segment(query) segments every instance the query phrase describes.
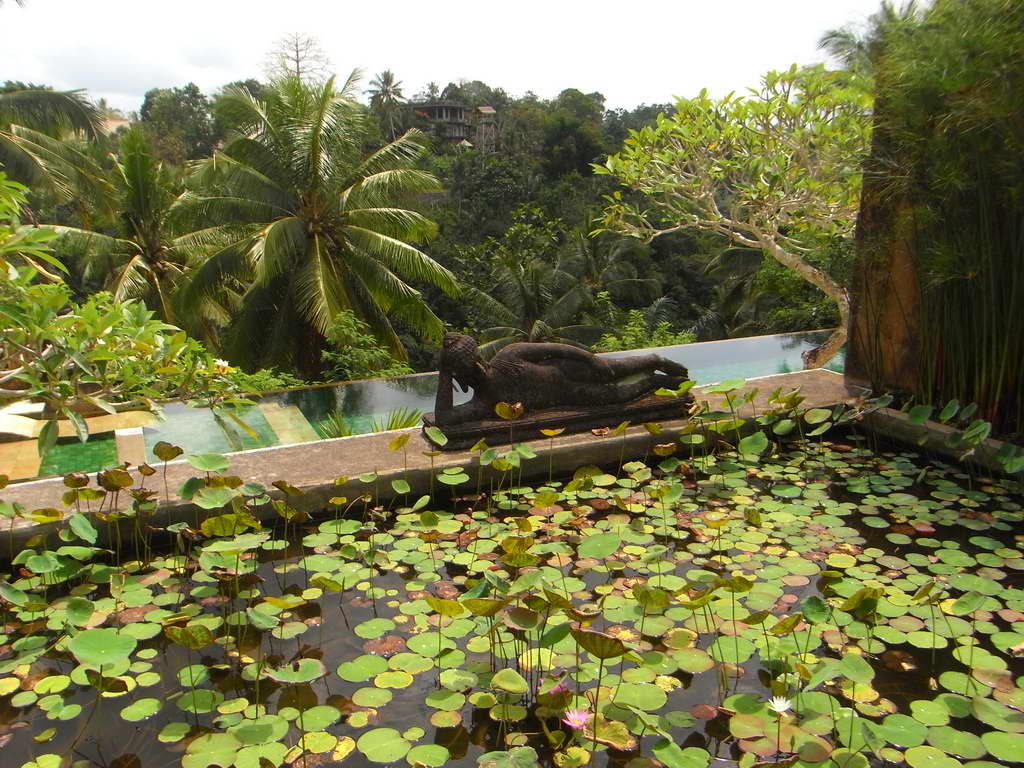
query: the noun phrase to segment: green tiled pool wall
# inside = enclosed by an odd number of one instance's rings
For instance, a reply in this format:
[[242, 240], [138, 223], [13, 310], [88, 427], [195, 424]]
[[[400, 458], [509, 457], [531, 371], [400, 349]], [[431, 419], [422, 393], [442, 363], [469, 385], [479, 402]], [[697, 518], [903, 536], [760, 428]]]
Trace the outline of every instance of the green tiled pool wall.
[[188, 407], [182, 403], [171, 403], [165, 409], [166, 420], [143, 428], [143, 435], [148, 461], [159, 462], [153, 453], [153, 447], [159, 442], [164, 441], [183, 447], [187, 453], [227, 453], [279, 445], [280, 441], [257, 406], [232, 410], [234, 415], [255, 433], [256, 437], [246, 433], [231, 417], [219, 415], [209, 409]]
[[101, 470], [118, 464], [117, 447], [113, 431], [89, 436], [87, 442], [83, 443], [76, 437], [59, 438], [56, 445], [48, 452], [40, 465], [39, 476], [63, 475], [73, 472], [91, 472]]

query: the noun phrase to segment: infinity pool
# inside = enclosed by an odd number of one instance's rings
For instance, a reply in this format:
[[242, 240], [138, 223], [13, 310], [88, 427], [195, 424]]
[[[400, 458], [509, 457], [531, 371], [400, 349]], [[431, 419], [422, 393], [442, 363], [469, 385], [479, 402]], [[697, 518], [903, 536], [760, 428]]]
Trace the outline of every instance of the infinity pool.
[[[190, 407], [178, 401], [165, 406], [166, 420], [141, 428], [148, 461], [158, 461], [151, 451], [162, 440], [182, 447], [188, 453], [225, 453], [322, 439], [323, 425], [331, 414], [339, 415], [354, 434], [372, 431], [374, 421], [386, 420], [389, 413], [402, 408], [432, 412], [438, 374], [433, 372], [388, 379], [378, 379], [268, 393], [252, 398], [256, 404], [236, 413], [248, 429], [241, 429], [234, 421], [219, 416], [207, 409]], [[688, 366], [691, 378], [702, 385], [733, 378], [754, 378], [803, 369], [802, 353], [822, 343], [830, 331], [815, 331], [744, 338], [641, 350], [655, 352]], [[64, 444], [58, 461], [49, 461], [39, 474], [62, 474], [72, 471], [89, 471], [98, 469], [91, 439], [88, 444]], [[842, 372], [842, 353], [827, 367]], [[456, 391], [456, 403], [467, 401], [469, 395]], [[608, 353], [613, 357], [637, 353], [632, 352]]]

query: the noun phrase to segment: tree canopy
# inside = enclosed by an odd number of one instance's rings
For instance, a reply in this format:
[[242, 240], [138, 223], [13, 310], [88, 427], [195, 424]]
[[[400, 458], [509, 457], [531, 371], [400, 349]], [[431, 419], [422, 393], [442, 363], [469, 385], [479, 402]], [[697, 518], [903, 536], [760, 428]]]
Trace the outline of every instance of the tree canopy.
[[795, 68], [765, 75], [761, 87], [744, 96], [731, 94], [716, 100], [705, 91], [695, 98], [680, 100], [672, 117], [659, 116], [656, 124], [631, 133], [622, 151], [594, 168], [598, 174], [615, 176], [627, 188], [643, 195], [639, 204], [619, 191], [608, 197], [603, 227], [649, 240], [673, 231], [691, 228], [715, 233], [742, 247], [761, 249], [836, 301], [842, 326], [805, 361], [813, 367], [825, 364], [846, 341], [850, 301], [845, 286], [814, 264], [814, 255], [829, 238], [851, 236], [859, 200], [860, 165], [867, 148], [870, 126], [868, 93], [852, 73], [826, 71], [823, 67]]
[[412, 207], [422, 193], [438, 189], [436, 177], [415, 167], [424, 150], [423, 136], [412, 130], [370, 154], [363, 148], [371, 124], [367, 110], [353, 99], [356, 76], [339, 86], [332, 77], [323, 83], [308, 83], [293, 77], [274, 82], [259, 102], [245, 89], [229, 89], [223, 98], [222, 113], [230, 116], [239, 133], [223, 149], [196, 167], [189, 190], [179, 201], [175, 214], [196, 229], [195, 242], [206, 244], [206, 253], [194, 263], [181, 297], [188, 304], [236, 292], [238, 308], [225, 338], [233, 358], [250, 367], [271, 364], [295, 365], [307, 376], [318, 375], [325, 336], [338, 312], [349, 310], [398, 356], [406, 354], [392, 324], [395, 320], [430, 338], [440, 339], [443, 324], [407, 280], [421, 281], [453, 294], [459, 290], [455, 276], [410, 243], [432, 237], [436, 225]]

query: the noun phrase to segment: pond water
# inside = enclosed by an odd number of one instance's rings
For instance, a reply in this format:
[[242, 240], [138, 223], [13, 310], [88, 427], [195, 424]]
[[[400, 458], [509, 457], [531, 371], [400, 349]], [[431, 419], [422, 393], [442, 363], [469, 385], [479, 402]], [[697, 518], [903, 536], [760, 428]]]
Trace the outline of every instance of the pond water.
[[998, 766], [1024, 760], [1024, 542], [1018, 532], [1024, 512], [1020, 483], [978, 477], [903, 450], [869, 450], [849, 436], [751, 460], [727, 454], [683, 461], [675, 457], [579, 471], [573, 481], [530, 489], [508, 473], [442, 474], [435, 498], [385, 510], [363, 502], [342, 502], [317, 520], [305, 521], [280, 507], [289, 524], [267, 529], [221, 506], [232, 496], [256, 505], [262, 490], [249, 485], [232, 491], [216, 481], [196, 493], [206, 507], [203, 537], [179, 528], [168, 554], [134, 559], [126, 538], [121, 557], [88, 546], [89, 529], [79, 523], [46, 550], [22, 553], [10, 582], [0, 652], [0, 751], [4, 766], [129, 768], [293, 765], [572, 766], [590, 764], [648, 768], [651, 758], [682, 768], [794, 758], [796, 766]]

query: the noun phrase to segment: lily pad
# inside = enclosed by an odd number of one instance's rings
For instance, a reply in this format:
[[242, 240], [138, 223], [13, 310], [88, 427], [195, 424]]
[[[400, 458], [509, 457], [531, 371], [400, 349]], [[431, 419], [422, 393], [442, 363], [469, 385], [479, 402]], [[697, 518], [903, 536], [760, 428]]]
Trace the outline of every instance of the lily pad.
[[367, 732], [360, 736], [356, 743], [356, 747], [369, 761], [377, 763], [392, 763], [404, 757], [410, 750], [411, 746], [409, 742], [403, 738], [400, 732], [392, 728], [377, 728]]

